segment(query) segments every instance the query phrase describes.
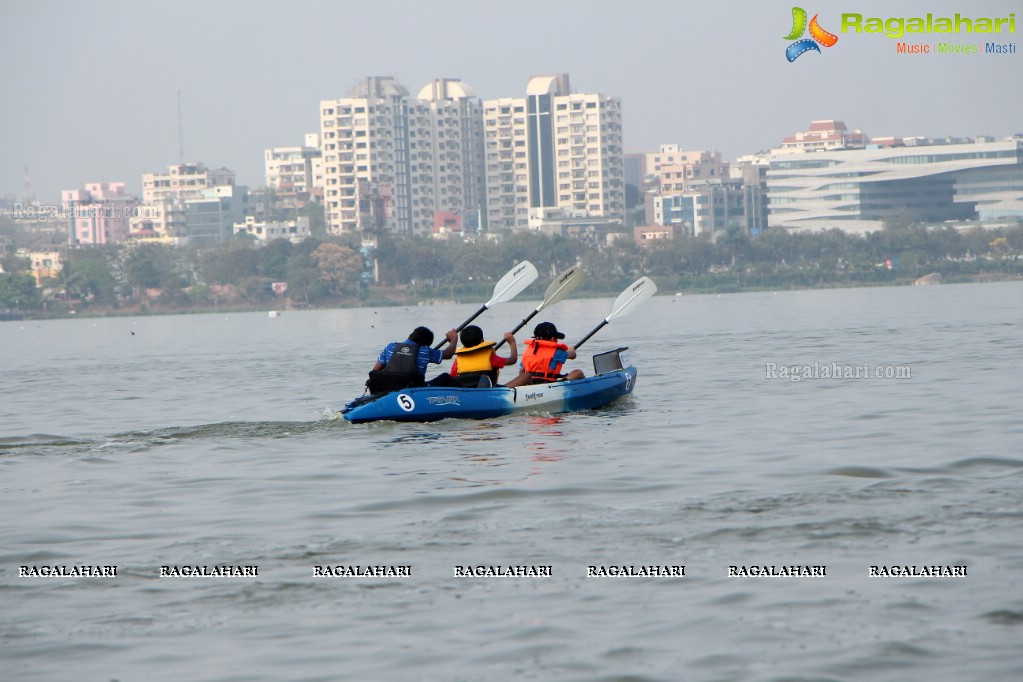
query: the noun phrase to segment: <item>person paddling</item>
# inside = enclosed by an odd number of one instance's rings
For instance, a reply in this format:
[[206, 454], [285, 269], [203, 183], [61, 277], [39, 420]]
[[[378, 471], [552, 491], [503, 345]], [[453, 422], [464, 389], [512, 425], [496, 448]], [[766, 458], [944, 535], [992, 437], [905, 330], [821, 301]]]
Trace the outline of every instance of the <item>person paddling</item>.
[[435, 336], [430, 329], [420, 326], [415, 328], [405, 341], [390, 343], [383, 349], [369, 374], [366, 384], [372, 394], [383, 393], [398, 389], [424, 385], [428, 364], [439, 364], [454, 355], [457, 339], [457, 332], [453, 328], [445, 334], [448, 343], [443, 350], [431, 348]]
[[564, 362], [576, 358], [575, 348], [559, 341], [565, 337], [552, 322], [542, 322], [534, 328], [534, 337], [526, 340], [522, 358], [520, 374], [504, 385], [508, 387], [512, 387], [537, 383], [548, 383], [559, 380], [575, 380], [584, 378], [585, 374], [580, 369], [574, 369], [567, 374], [560, 374]]
[[516, 341], [512, 332], [506, 332], [503, 336], [504, 341], [508, 344], [510, 351], [508, 358], [499, 356], [495, 351], [496, 342], [484, 340], [484, 336], [481, 328], [475, 325], [469, 325], [462, 330], [460, 336], [462, 347], [455, 351], [455, 358], [449, 373], [459, 380], [460, 385], [468, 387], [484, 387], [496, 385], [500, 370], [508, 364], [514, 364], [518, 357]]

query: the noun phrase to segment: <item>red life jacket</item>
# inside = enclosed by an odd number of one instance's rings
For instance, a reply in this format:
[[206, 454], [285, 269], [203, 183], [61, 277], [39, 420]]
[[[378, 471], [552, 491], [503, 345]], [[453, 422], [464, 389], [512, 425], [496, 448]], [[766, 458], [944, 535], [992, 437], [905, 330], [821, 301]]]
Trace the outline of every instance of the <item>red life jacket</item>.
[[567, 351], [568, 345], [553, 341], [533, 338], [525, 341], [526, 348], [523, 353], [522, 362], [523, 370], [531, 374], [536, 379], [544, 381], [554, 381], [560, 376], [560, 372], [563, 362], [556, 362], [555, 355], [557, 350]]

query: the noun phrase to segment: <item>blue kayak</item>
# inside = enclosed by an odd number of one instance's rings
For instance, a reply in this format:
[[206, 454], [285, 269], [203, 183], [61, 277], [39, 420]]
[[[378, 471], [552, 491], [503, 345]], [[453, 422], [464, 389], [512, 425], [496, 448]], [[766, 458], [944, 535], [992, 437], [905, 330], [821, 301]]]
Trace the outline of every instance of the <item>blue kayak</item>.
[[573, 381], [565, 381], [516, 387], [462, 388], [425, 386], [398, 390], [376, 396], [363, 396], [347, 404], [340, 412], [344, 419], [354, 424], [382, 420], [424, 422], [449, 418], [484, 419], [522, 412], [556, 413], [599, 408], [633, 391], [638, 371], [628, 361], [624, 348], [593, 356], [596, 375]]

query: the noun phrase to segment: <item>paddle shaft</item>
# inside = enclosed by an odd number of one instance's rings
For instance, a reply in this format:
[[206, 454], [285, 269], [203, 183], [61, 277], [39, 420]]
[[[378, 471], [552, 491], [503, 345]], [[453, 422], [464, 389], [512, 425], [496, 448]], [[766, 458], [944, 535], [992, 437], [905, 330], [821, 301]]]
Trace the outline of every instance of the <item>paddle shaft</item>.
[[[480, 315], [488, 309], [488, 305], [484, 305], [460, 325], [456, 328], [456, 332], [459, 332], [467, 326]], [[437, 343], [434, 347], [434, 349], [438, 349], [445, 345], [448, 341], [445, 336], [445, 339]]]
[[[523, 261], [515, 266], [499, 280], [495, 288], [493, 297], [454, 331], [459, 332], [490, 307], [513, 298], [532, 283], [539, 276], [534, 265], [528, 261]], [[433, 349], [439, 349], [448, 341], [446, 340], [438, 342]]]
[[[586, 273], [577, 265], [571, 267], [562, 273], [558, 277], [548, 288], [543, 301], [512, 330], [511, 334], [514, 335], [545, 307], [558, 303], [579, 287], [586, 278]], [[495, 350], [505, 343], [504, 338], [495, 345]]]
[[[539, 312], [541, 308], [539, 307], [534, 310], [526, 317], [511, 331], [512, 335], [516, 333], [524, 326]], [[502, 346], [506, 341], [502, 338], [496, 345], [493, 350], [496, 350]]]
[[609, 323], [609, 320], [605, 319], [591, 331], [581, 340], [575, 344], [574, 348], [577, 349], [580, 347], [590, 338], [606, 325]]

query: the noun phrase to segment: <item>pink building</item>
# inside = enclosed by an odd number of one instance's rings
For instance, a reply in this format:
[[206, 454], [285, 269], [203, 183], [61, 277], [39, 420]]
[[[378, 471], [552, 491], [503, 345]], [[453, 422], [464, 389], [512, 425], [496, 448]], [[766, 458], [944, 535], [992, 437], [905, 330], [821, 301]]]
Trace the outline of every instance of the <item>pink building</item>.
[[661, 195], [680, 194], [688, 191], [689, 183], [706, 180], [727, 178], [729, 174], [729, 165], [727, 161], [723, 161], [719, 152], [702, 150], [683, 150], [678, 144], [665, 144], [660, 146], [659, 151], [646, 153], [645, 158], [646, 173], [657, 179], [658, 189]]
[[125, 194], [125, 183], [120, 182], [112, 183], [88, 183], [83, 190], [66, 190], [62, 192], [63, 207], [67, 210], [69, 233], [69, 245], [95, 245], [119, 242], [127, 238], [129, 231], [129, 220], [138, 203], [137, 198]]
[[799, 132], [785, 138], [782, 145], [782, 150], [803, 151], [827, 150], [840, 149], [863, 149], [870, 140], [861, 130], [849, 130], [844, 122], [837, 120], [818, 120], [811, 122], [809, 130]]
[[461, 214], [450, 211], [440, 210], [434, 211], [434, 222], [432, 230], [433, 237], [440, 237], [454, 235], [461, 235], [463, 232], [463, 222]]

